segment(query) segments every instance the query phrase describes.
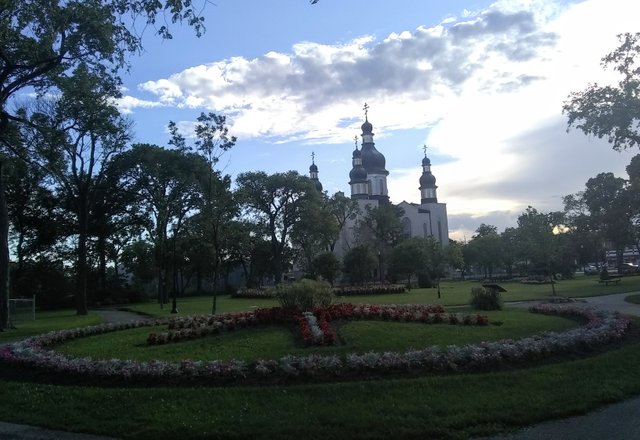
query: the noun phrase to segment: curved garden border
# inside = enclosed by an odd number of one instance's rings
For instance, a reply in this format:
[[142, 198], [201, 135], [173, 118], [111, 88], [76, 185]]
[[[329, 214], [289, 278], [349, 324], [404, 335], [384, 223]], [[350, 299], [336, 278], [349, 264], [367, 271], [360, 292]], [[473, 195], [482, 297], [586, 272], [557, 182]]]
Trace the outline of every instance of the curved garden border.
[[543, 304], [531, 307], [530, 312], [580, 318], [586, 321], [585, 325], [562, 333], [548, 332], [516, 340], [509, 339], [458, 346], [435, 346], [402, 352], [374, 352], [341, 356], [312, 355], [303, 357], [287, 356], [277, 360], [260, 360], [250, 363], [236, 360], [226, 361], [196, 361], [186, 360], [179, 362], [121, 360], [117, 359], [105, 360], [69, 357], [46, 348], [74, 338], [131, 328], [167, 324], [169, 320], [135, 322], [116, 325], [109, 324], [49, 333], [4, 346], [0, 350], [0, 361], [14, 365], [36, 369], [50, 373], [59, 373], [92, 379], [114, 379], [132, 382], [165, 380], [176, 381], [200, 381], [206, 383], [279, 382], [284, 379], [353, 377], [364, 373], [477, 371], [495, 367], [509, 366], [579, 349], [590, 349], [621, 339], [630, 322], [619, 314], [572, 306]]

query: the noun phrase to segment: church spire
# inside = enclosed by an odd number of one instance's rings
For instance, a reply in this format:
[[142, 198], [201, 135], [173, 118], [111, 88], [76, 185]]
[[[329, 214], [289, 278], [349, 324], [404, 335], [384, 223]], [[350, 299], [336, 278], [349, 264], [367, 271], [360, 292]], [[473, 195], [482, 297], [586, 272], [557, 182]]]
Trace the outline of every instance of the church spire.
[[431, 171], [431, 164], [430, 160], [427, 156], [427, 148], [426, 143], [423, 147], [424, 153], [424, 157], [422, 161], [423, 172], [419, 180], [420, 184], [421, 198], [421, 204], [432, 203], [437, 203], [436, 180]]
[[316, 164], [315, 163], [315, 153], [313, 152], [311, 153], [312, 163], [310, 167], [309, 166], [309, 171], [310, 175], [309, 176], [311, 180], [314, 184], [316, 189], [319, 193], [323, 191], [323, 187], [320, 181], [319, 182], [318, 172], [318, 168]]
[[351, 195], [352, 199], [368, 199], [368, 191], [367, 172], [362, 164], [362, 152], [358, 148], [358, 136], [354, 136], [355, 149], [352, 155], [352, 169], [349, 174], [350, 179]]

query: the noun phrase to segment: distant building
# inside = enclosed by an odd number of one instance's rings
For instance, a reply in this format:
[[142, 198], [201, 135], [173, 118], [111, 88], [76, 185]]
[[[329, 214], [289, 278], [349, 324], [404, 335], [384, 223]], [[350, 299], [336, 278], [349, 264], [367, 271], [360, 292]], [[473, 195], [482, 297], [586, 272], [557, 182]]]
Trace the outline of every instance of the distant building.
[[[352, 168], [349, 174], [349, 182], [352, 199], [357, 201], [362, 214], [366, 213], [366, 206], [373, 208], [390, 203], [388, 194], [386, 160], [384, 155], [375, 148], [373, 126], [368, 120], [368, 107], [365, 103], [365, 121], [362, 125], [361, 148], [358, 148], [357, 135], [355, 139], [355, 149], [352, 154]], [[449, 245], [449, 234], [446, 204], [438, 202], [436, 180], [431, 170], [431, 160], [427, 157], [425, 148], [425, 155], [422, 161], [422, 174], [419, 180], [420, 203], [411, 203], [404, 201], [398, 205], [405, 211], [401, 220], [406, 234], [412, 237], [434, 237], [443, 247]], [[334, 251], [340, 258], [351, 248], [355, 241], [355, 228], [359, 217], [355, 217], [348, 220], [342, 230]], [[310, 177], [321, 190], [322, 186], [318, 179], [318, 169], [312, 157], [312, 164], [310, 168]]]

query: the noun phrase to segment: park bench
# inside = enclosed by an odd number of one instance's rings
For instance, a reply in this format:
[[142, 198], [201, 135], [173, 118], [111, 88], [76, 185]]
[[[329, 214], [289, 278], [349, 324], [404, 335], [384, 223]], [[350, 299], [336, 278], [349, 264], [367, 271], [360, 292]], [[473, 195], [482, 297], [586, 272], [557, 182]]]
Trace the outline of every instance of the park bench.
[[606, 286], [610, 284], [617, 284], [621, 281], [621, 277], [608, 277], [610, 278], [602, 279], [598, 280], [599, 283], [604, 283]]

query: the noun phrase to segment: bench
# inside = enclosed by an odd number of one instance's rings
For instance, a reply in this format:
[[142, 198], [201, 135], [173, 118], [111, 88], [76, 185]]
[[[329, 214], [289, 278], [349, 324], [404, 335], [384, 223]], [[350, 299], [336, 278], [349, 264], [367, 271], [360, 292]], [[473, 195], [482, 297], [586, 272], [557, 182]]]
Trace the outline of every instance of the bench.
[[610, 284], [610, 283], [614, 284], [618, 284], [621, 280], [621, 278], [619, 277], [609, 277], [611, 278], [601, 279], [597, 281], [600, 283], [604, 283], [606, 286]]

